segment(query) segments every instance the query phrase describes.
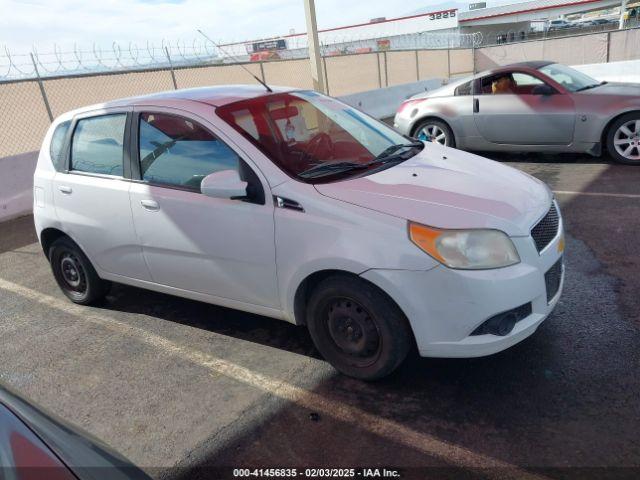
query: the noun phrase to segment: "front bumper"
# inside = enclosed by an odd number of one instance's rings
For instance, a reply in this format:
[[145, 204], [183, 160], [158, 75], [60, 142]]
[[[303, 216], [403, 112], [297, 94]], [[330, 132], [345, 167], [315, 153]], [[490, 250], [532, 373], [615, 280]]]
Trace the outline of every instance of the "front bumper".
[[395, 114], [393, 126], [396, 130], [405, 135], [410, 135], [411, 130], [413, 126], [413, 120], [406, 115], [402, 114]]
[[[522, 261], [514, 266], [490, 270], [454, 270], [441, 265], [428, 271], [386, 270], [373, 269], [363, 273], [362, 277], [379, 286], [394, 299], [409, 319], [421, 357], [477, 357], [499, 352], [521, 341], [531, 335], [554, 308], [561, 295], [564, 282], [564, 267], [561, 276], [560, 287], [552, 299], [548, 301], [544, 274], [562, 257], [564, 244], [561, 220], [557, 235], [542, 252], [538, 253], [531, 237], [512, 237]], [[491, 334], [470, 335], [478, 326], [493, 316], [520, 306], [531, 301], [532, 313], [516, 323], [512, 331], [503, 337]]]

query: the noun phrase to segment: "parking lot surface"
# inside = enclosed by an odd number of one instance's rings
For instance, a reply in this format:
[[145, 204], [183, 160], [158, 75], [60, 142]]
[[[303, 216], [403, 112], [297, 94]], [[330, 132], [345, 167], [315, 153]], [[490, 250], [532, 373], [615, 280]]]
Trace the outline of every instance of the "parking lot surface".
[[406, 478], [636, 478], [640, 473], [640, 255], [640, 168], [608, 164], [578, 156], [490, 156], [545, 180], [555, 192], [564, 216], [567, 241], [565, 290], [557, 308], [532, 337], [500, 354], [478, 359], [409, 359], [395, 375], [377, 383], [365, 383], [339, 375], [318, 356], [305, 329], [266, 318], [116, 284], [105, 302], [97, 307], [76, 307], [59, 292], [35, 236], [30, 216], [0, 225], [0, 380], [59, 416], [105, 441], [157, 478], [215, 478], [210, 467], [384, 467], [399, 467]]

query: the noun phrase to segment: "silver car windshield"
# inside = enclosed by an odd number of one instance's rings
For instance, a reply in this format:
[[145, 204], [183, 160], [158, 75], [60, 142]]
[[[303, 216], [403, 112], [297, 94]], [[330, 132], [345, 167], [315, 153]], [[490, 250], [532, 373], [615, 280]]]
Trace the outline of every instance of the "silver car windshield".
[[576, 92], [599, 85], [601, 82], [585, 74], [567, 66], [559, 64], [551, 64], [540, 68], [539, 71], [551, 78], [555, 81], [563, 86], [568, 90], [572, 92]]

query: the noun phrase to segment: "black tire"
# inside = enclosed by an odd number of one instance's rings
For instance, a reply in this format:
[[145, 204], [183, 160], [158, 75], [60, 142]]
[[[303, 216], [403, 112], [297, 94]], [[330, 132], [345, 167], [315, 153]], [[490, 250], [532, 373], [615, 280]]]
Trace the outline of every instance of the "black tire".
[[431, 126], [435, 126], [445, 133], [446, 137], [446, 142], [444, 145], [452, 148], [456, 148], [456, 143], [454, 134], [450, 127], [444, 122], [440, 120], [436, 119], [426, 119], [418, 124], [414, 130], [413, 138], [423, 140], [427, 140], [424, 138], [420, 138], [420, 132], [426, 127]]
[[307, 307], [307, 325], [316, 347], [327, 361], [343, 374], [363, 380], [376, 380], [388, 375], [398, 367], [406, 357], [414, 340], [407, 319], [397, 306], [381, 291], [373, 285], [361, 279], [344, 275], [334, 275], [323, 280], [312, 292]]
[[105, 297], [110, 288], [110, 283], [99, 278], [92, 264], [76, 243], [67, 237], [61, 237], [53, 242], [48, 252], [49, 260], [56, 281], [63, 292], [73, 303], [84, 305], [89, 305]]
[[[640, 122], [640, 112], [633, 112], [623, 115], [618, 118], [611, 124], [607, 133], [606, 142], [607, 150], [612, 159], [619, 163], [630, 165], [640, 165], [640, 129], [631, 130], [632, 136], [630, 137], [619, 131], [621, 127], [630, 122]], [[628, 137], [629, 143], [625, 144], [632, 148], [629, 156], [625, 156], [617, 150], [615, 143], [617, 134], [622, 141]]]

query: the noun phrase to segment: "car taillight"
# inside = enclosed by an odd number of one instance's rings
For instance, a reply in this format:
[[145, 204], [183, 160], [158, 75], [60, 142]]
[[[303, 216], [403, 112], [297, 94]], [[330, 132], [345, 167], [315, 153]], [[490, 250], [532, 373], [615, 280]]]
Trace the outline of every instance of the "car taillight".
[[397, 113], [401, 113], [407, 108], [411, 106], [413, 106], [426, 100], [427, 99], [421, 98], [419, 99], [410, 99], [403, 102], [400, 106], [397, 111]]

